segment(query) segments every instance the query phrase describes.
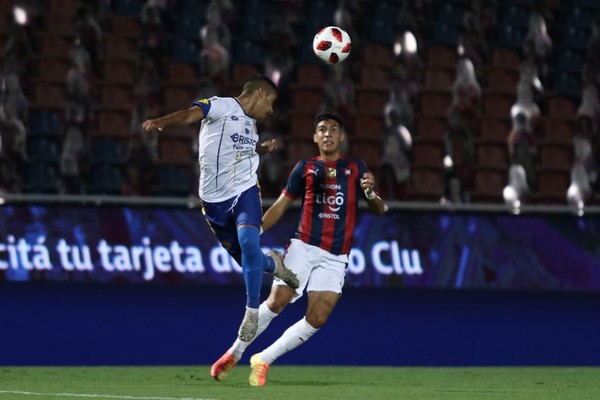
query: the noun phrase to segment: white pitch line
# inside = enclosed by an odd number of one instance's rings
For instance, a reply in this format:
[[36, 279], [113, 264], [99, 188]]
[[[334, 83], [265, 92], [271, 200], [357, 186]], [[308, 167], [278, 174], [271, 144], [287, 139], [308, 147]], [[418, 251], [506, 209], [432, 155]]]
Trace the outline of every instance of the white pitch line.
[[5, 394], [13, 394], [27, 396], [44, 396], [67, 397], [92, 398], [111, 399], [141, 400], [218, 400], [218, 399], [179, 397], [156, 397], [138, 396], [116, 395], [93, 394], [81, 393], [47, 393], [24, 391], [18, 391], [0, 390], [0, 395]]

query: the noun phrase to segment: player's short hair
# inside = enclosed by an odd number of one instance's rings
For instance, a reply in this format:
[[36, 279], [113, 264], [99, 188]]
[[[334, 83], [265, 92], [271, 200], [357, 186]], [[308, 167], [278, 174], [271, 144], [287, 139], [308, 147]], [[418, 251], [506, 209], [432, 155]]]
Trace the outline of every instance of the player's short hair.
[[274, 93], [278, 92], [277, 86], [273, 82], [273, 81], [264, 75], [260, 74], [256, 74], [247, 80], [243, 86], [242, 93], [252, 93], [256, 91], [261, 88], [268, 91], [272, 91]]
[[330, 112], [323, 112], [316, 115], [314, 121], [315, 127], [322, 121], [330, 119], [336, 121], [340, 127], [341, 131], [345, 131], [344, 126], [344, 125], [340, 116], [334, 113]]

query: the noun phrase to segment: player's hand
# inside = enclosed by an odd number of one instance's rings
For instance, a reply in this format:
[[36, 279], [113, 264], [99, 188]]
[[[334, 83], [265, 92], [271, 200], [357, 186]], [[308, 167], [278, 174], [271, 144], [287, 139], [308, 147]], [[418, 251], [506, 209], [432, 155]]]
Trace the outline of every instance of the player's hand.
[[159, 119], [150, 119], [143, 122], [142, 126], [145, 132], [150, 133], [157, 131], [162, 132], [164, 128], [164, 125], [159, 122]]
[[361, 179], [361, 186], [365, 193], [369, 194], [373, 192], [376, 183], [374, 175], [370, 172], [366, 172]]
[[270, 153], [278, 149], [278, 140], [275, 138], [264, 141], [264, 142], [261, 143], [257, 149], [257, 152], [260, 154]]

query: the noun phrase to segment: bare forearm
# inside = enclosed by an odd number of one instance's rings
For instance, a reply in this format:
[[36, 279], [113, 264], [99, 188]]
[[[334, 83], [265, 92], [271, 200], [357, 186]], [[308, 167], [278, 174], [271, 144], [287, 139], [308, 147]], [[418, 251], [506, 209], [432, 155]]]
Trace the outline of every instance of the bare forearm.
[[147, 120], [143, 123], [143, 127], [146, 132], [161, 131], [168, 126], [176, 126], [187, 125], [198, 121], [204, 118], [204, 113], [200, 107], [193, 106], [187, 109], [174, 112], [165, 116]]
[[384, 203], [380, 197], [378, 196], [377, 196], [373, 199], [367, 199], [367, 203], [369, 208], [371, 212], [378, 216], [382, 215], [385, 211], [385, 207]]
[[285, 211], [283, 209], [271, 207], [271, 208], [267, 210], [263, 216], [262, 224], [263, 232], [269, 229], [279, 221], [283, 215]]
[[262, 225], [263, 232], [267, 230], [277, 223], [292, 204], [294, 200], [289, 198], [282, 193], [275, 203], [267, 210], [263, 216]]
[[157, 119], [161, 125], [165, 126], [175, 126], [188, 125], [194, 123], [198, 121], [203, 117], [201, 109], [197, 107], [192, 107], [194, 108], [184, 110], [180, 110], [159, 118]]

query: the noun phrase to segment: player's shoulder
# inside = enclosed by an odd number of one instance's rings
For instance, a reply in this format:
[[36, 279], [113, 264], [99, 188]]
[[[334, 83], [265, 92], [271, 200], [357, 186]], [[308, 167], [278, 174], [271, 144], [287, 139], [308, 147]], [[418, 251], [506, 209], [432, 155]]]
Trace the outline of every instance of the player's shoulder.
[[366, 165], [364, 161], [360, 158], [355, 156], [351, 156], [345, 155], [342, 157], [342, 161], [346, 163], [348, 164], [346, 165], [351, 165], [364, 166]]

